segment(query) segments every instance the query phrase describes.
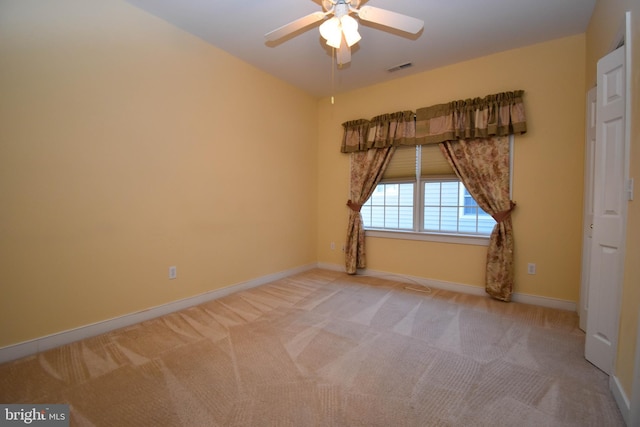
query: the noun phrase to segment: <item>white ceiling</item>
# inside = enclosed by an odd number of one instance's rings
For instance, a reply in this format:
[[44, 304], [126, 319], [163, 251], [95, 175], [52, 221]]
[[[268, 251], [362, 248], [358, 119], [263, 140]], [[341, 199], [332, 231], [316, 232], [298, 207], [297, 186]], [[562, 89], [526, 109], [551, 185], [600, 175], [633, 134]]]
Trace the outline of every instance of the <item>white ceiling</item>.
[[[287, 82], [315, 96], [327, 96], [497, 52], [585, 32], [596, 0], [377, 0], [363, 1], [360, 6], [366, 4], [422, 19], [425, 23], [424, 30], [416, 36], [409, 37], [402, 33], [360, 21], [361, 42], [352, 47], [352, 62], [335, 71], [333, 83], [331, 49], [326, 46], [318, 31], [319, 22], [275, 43], [265, 43], [264, 34], [294, 20], [322, 9], [321, 0], [255, 0], [233, 1], [205, 0], [127, 0], [132, 4]], [[387, 69], [411, 61], [412, 67], [391, 73]]]

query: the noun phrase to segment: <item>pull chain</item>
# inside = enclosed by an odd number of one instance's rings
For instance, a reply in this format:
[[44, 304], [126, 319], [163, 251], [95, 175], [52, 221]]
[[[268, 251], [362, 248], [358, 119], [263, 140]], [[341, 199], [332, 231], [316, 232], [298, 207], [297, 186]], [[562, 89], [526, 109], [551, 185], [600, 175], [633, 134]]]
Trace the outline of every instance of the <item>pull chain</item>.
[[335, 85], [335, 67], [336, 49], [332, 47], [332, 56], [331, 77], [331, 104], [334, 105], [335, 99], [334, 101]]

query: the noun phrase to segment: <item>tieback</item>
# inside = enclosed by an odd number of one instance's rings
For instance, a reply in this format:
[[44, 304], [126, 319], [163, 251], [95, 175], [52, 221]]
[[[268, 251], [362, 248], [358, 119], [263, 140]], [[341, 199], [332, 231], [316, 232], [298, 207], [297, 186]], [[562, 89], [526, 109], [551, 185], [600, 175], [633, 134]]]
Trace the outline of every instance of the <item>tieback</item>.
[[515, 208], [516, 207], [516, 203], [512, 201], [510, 201], [510, 208], [504, 211], [499, 212], [494, 215], [492, 215], [493, 219], [498, 223], [500, 223], [510, 217], [511, 213]]
[[363, 205], [352, 202], [352, 200], [348, 200], [347, 204], [346, 205], [352, 210], [359, 213], [361, 210], [362, 206]]

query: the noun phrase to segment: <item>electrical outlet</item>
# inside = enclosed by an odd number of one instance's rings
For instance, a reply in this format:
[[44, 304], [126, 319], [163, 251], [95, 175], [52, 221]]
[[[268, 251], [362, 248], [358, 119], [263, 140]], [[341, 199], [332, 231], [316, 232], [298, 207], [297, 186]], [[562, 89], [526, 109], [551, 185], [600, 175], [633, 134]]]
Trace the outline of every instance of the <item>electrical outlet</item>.
[[170, 266], [169, 269], [169, 279], [176, 279], [177, 277], [177, 267], [175, 266]]
[[330, 248], [332, 251], [335, 250], [335, 242], [331, 242], [330, 247]]
[[535, 275], [536, 273], [536, 264], [534, 263], [528, 263], [527, 270], [528, 274], [531, 275]]

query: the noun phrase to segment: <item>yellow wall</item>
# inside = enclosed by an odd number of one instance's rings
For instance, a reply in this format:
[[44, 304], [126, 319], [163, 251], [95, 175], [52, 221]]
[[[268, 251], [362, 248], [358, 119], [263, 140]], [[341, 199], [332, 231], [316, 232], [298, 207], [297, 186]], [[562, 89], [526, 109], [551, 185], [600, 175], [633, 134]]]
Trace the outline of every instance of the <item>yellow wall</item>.
[[[596, 67], [598, 59], [605, 55], [611, 50], [612, 46], [623, 26], [625, 11], [631, 11], [632, 16], [631, 79], [632, 87], [627, 89], [631, 96], [631, 131], [630, 176], [635, 178], [636, 182], [640, 181], [640, 123], [638, 114], [640, 110], [640, 2], [629, 0], [598, 0], [586, 34], [587, 44], [587, 62], [586, 67], [588, 87], [592, 87], [596, 80]], [[620, 380], [627, 397], [631, 398], [636, 342], [638, 331], [638, 314], [640, 310], [640, 265], [638, 261], [640, 254], [640, 207], [638, 203], [639, 194], [636, 186], [635, 200], [628, 204], [628, 214], [626, 252], [618, 350], [614, 375]]]
[[[0, 2], [0, 303], [0, 347], [122, 315], [316, 261], [316, 193], [317, 99], [288, 85], [122, 1], [59, 0], [54, 2], [22, 0]], [[178, 279], [168, 281], [168, 266], [177, 265]]]
[[[320, 262], [343, 265], [343, 253], [339, 250], [346, 235], [349, 164], [348, 156], [339, 152], [343, 122], [400, 110], [410, 110], [459, 99], [483, 96], [499, 92], [524, 89], [528, 125], [528, 133], [515, 139], [514, 181], [513, 196], [518, 205], [513, 215], [515, 239], [515, 292], [573, 301], [578, 301], [580, 276], [585, 87], [584, 73], [585, 53], [585, 36], [579, 35], [480, 58], [336, 96], [335, 106], [325, 99], [320, 105], [319, 175], [319, 205], [318, 252]], [[368, 268], [376, 270], [483, 287], [486, 247], [367, 237]], [[527, 275], [527, 262], [537, 263], [537, 275]], [[329, 248], [332, 241], [339, 242], [333, 251]]]

